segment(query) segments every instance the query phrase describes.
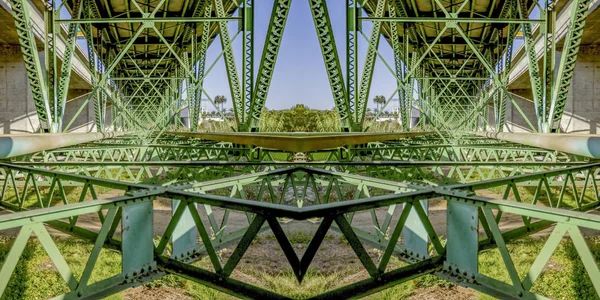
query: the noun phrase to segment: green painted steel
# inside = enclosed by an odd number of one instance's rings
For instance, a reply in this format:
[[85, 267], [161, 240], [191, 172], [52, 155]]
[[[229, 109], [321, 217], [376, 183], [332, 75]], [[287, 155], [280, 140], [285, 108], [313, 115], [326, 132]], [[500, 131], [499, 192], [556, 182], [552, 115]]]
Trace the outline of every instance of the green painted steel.
[[560, 64], [556, 78], [557, 82], [554, 87], [552, 94], [551, 104], [549, 108], [548, 122], [550, 123], [546, 132], [552, 131], [553, 132], [559, 131], [560, 124], [566, 103], [567, 96], [569, 92], [569, 88], [575, 71], [575, 67], [580, 44], [587, 18], [590, 1], [583, 0], [573, 1], [570, 17], [569, 25], [562, 52]]
[[250, 107], [249, 126], [250, 131], [258, 131], [259, 122], [263, 110], [264, 110], [269, 88], [274, 72], [277, 59], [285, 28], [292, 1], [290, 0], [279, 0], [274, 2], [268, 29], [263, 48], [263, 52], [258, 71], [254, 93]]
[[[0, 295], [5, 292], [31, 236], [35, 235], [68, 288], [63, 298], [103, 297], [172, 273], [235, 296], [255, 298], [288, 298], [282, 294], [238, 280], [235, 274], [252, 244], [263, 231], [273, 233], [275, 246], [283, 252], [282, 263], [288, 263], [299, 284], [311, 269], [320, 270], [313, 262], [328, 234], [335, 231], [347, 241], [366, 278], [325, 292], [313, 298], [363, 297], [429, 273], [498, 298], [541, 298], [531, 289], [562, 240], [571, 239], [596, 292], [600, 295], [600, 270], [580, 230], [600, 230], [600, 217], [585, 212], [600, 205], [596, 136], [553, 135], [502, 133], [509, 100], [533, 132], [554, 130], [560, 121], [591, 1], [574, 1], [562, 59], [554, 77], [554, 55], [557, 44], [554, 4], [524, 0], [452, 3], [441, 0], [424, 3], [399, 0], [346, 0], [346, 50], [339, 53], [326, 0], [308, 0], [336, 109], [340, 116], [340, 130], [355, 133], [257, 133], [273, 76], [292, 0], [275, 0], [258, 68], [254, 65], [255, 11], [263, 2], [254, 1], [208, 0], [158, 1], [150, 6], [128, 1], [123, 12], [102, 1], [63, 2], [72, 17], [62, 20], [52, 6], [46, 12], [46, 71], [41, 67], [26, 1], [10, 1], [39, 119], [48, 131], [69, 131], [80, 113], [93, 103], [97, 130], [105, 134], [24, 135], [0, 137], [6, 150], [0, 165], [0, 206], [16, 213], [0, 216], [0, 230], [20, 230], [0, 268]], [[92, 89], [71, 120], [64, 119], [78, 30], [86, 39]], [[536, 119], [527, 118], [526, 107], [519, 106], [509, 91], [513, 66], [513, 43], [522, 31]], [[90, 242], [93, 247], [81, 275], [76, 277], [47, 230], [46, 225]], [[551, 235], [524, 278], [518, 275], [509, 243], [554, 226]], [[223, 112], [203, 80], [220, 60], [224, 60], [234, 113]], [[396, 88], [376, 114], [367, 114], [375, 65], [379, 59], [386, 74], [397, 80]], [[478, 273], [478, 253], [497, 247], [510, 281]], [[89, 284], [103, 248], [114, 249], [121, 259], [122, 271]], [[404, 133], [384, 132], [357, 133], [372, 129], [393, 98], [399, 98], [397, 115]], [[212, 104], [223, 118], [223, 127], [239, 132], [198, 132], [203, 98]], [[291, 220], [300, 228], [310, 221], [317, 224], [300, 256], [282, 224]], [[154, 204], [158, 200], [171, 202], [165, 230], [155, 234]], [[447, 203], [444, 237], [428, 211], [433, 199]], [[214, 61], [207, 61], [208, 50], [218, 38], [223, 50]], [[92, 231], [81, 221], [91, 214], [101, 225]], [[382, 40], [391, 46], [394, 62], [382, 55]], [[180, 112], [187, 106], [191, 128], [185, 128]], [[365, 57], [359, 57], [359, 35], [366, 41]], [[498, 224], [509, 216], [515, 227], [508, 230]], [[358, 214], [370, 218], [367, 227], [356, 221]], [[393, 258], [403, 261], [403, 267], [389, 269]], [[194, 264], [205, 257], [211, 268], [201, 268]], [[541, 57], [536, 49], [536, 39], [545, 43]], [[243, 216], [242, 224], [232, 224], [232, 215]], [[540, 19], [529, 18], [536, 6], [540, 11]], [[499, 132], [478, 136], [473, 133], [492, 129]], [[340, 54], [346, 52], [346, 70], [342, 69]], [[58, 57], [59, 42], [66, 46], [62, 57]], [[233, 48], [241, 35], [241, 53]], [[218, 251], [231, 249], [228, 258]], [[239, 30], [230, 35], [234, 22]], [[369, 250], [379, 249], [376, 259]], [[372, 29], [368, 37], [362, 28]]]
[[49, 129], [53, 121], [49, 103], [49, 96], [46, 85], [43, 79], [45, 78], [37, 49], [35, 37], [34, 33], [32, 29], [33, 24], [29, 14], [29, 3], [25, 0], [15, 0], [10, 2], [16, 29], [19, 39], [27, 73], [32, 92], [37, 114], [43, 129]]
[[321, 49], [334, 101], [335, 106], [340, 117], [340, 125], [342, 131], [351, 131], [352, 119], [350, 113], [350, 107], [347, 93], [343, 78], [343, 74], [332, 28], [329, 13], [327, 6], [326, 1], [322, 0], [308, 0], [316, 30], [318, 39]]
[[[242, 97], [242, 89], [237, 68], [228, 28], [228, 23], [225, 21], [219, 21], [218, 23], [219, 27], [221, 44], [224, 51], [224, 58], [227, 70], [228, 80], [232, 97], [233, 109], [237, 127], [243, 122], [245, 111], [244, 99]], [[224, 0], [215, 0], [215, 8], [217, 17], [225, 17], [225, 13], [223, 4]]]
[[242, 78], [243, 82], [242, 87], [243, 109], [244, 111], [242, 123], [238, 131], [247, 131], [248, 123], [250, 122], [251, 114], [251, 110], [254, 94], [255, 75], [254, 74], [254, 17], [253, 0], [245, 0], [241, 9], [243, 9], [242, 13], [243, 21], [242, 27], [243, 35], [243, 53]]
[[[108, 199], [98, 199], [94, 192], [85, 197], [80, 197], [80, 203], [53, 206], [0, 217], [0, 230], [22, 226], [27, 235], [33, 231], [45, 244], [45, 248], [74, 293], [90, 295], [105, 291], [116, 291], [130, 286], [131, 280], [144, 282], [162, 274], [159, 270], [165, 270], [235, 295], [266, 295], [277, 298], [281, 295], [237, 281], [230, 276], [252, 241], [261, 230], [270, 228], [300, 282], [328, 230], [340, 231], [348, 241], [369, 275], [368, 279], [325, 293], [321, 297], [336, 295], [368, 295], [378, 290], [424, 274], [433, 273], [443, 278], [495, 295], [516, 295], [519, 291], [532, 294], [528, 289], [541, 273], [547, 259], [568, 229], [591, 279], [595, 278], [598, 268], [579, 232], [578, 227], [600, 230], [600, 219], [593, 215], [565, 210], [559, 199], [565, 195], [566, 185], [559, 191], [543, 187], [548, 178], [561, 178], [567, 184], [572, 175], [588, 171], [599, 171], [600, 165], [593, 164], [482, 182], [439, 187], [415, 184], [415, 189], [391, 189], [391, 194], [373, 197], [366, 192], [356, 200], [326, 203], [303, 207], [211, 195], [209, 191], [227, 187], [251, 186], [267, 173], [259, 173], [227, 178], [193, 187], [175, 186], [160, 188], [58, 173], [41, 169], [20, 167], [4, 163], [1, 168], [60, 179], [60, 182], [73, 181], [86, 182], [87, 189], [93, 190], [95, 186], [110, 186], [123, 190], [135, 190], [127, 196]], [[59, 219], [72, 219], [71, 224], [77, 224], [77, 216], [88, 213], [98, 213], [108, 208], [108, 212], [102, 219], [104, 224], [97, 234], [71, 225], [69, 233], [96, 242], [82, 279], [69, 277], [68, 269], [61, 267], [61, 253], [41, 238], [48, 235], [39, 224], [45, 222], [54, 227], [61, 228]], [[559, 225], [548, 242], [547, 250], [542, 252], [523, 282], [516, 274], [510, 253], [506, 250], [506, 244], [524, 234], [517, 230], [501, 231], [496, 223], [502, 214], [515, 214], [522, 217], [527, 233], [536, 232], [557, 222]], [[464, 251], [465, 243], [453, 244], [455, 231], [463, 242], [466, 234], [459, 231], [473, 232], [473, 226], [477, 226], [478, 214], [486, 221], [482, 223], [487, 235], [479, 240], [479, 250], [496, 244], [512, 279], [511, 283], [498, 290], [500, 280], [477, 273], [476, 264], [477, 243], [469, 247], [470, 255], [456, 256], [456, 251]], [[205, 247], [190, 251], [191, 257], [208, 255], [214, 267], [214, 272], [201, 269], [185, 261], [171, 259], [162, 254], [176, 227], [182, 219], [184, 209], [189, 209]], [[557, 196], [555, 205], [541, 206], [533, 199], [531, 204], [520, 202], [518, 190], [514, 189], [516, 201], [507, 199], [497, 200], [476, 196], [479, 192], [493, 186], [514, 187], [515, 183], [527, 182], [538, 180], [544, 192]], [[319, 217], [323, 218], [303, 257], [297, 257], [278, 222], [277, 217], [291, 218], [299, 221]], [[255, 218], [249, 219], [247, 230], [211, 236], [207, 229], [222, 231], [217, 224], [207, 227], [202, 223], [211, 224], [210, 214], [200, 215], [197, 208], [209, 206], [254, 214]], [[104, 285], [86, 285], [97, 259], [98, 250], [101, 246], [122, 249], [125, 272], [103, 281]], [[414, 208], [425, 229], [425, 238], [431, 241], [432, 257], [428, 259], [417, 255], [397, 241], [401, 231], [406, 229], [409, 213]], [[404, 210], [390, 211], [392, 215], [399, 214], [397, 222], [393, 225], [387, 221], [376, 225], [385, 235], [373, 235], [353, 225], [346, 215], [391, 206], [405, 205]], [[151, 202], [153, 197], [177, 200], [179, 205], [155, 249], [152, 245]], [[448, 242], [445, 246], [434, 230], [422, 204], [444, 195], [450, 208], [448, 222]], [[359, 190], [384, 188], [390, 188], [389, 182], [339, 172], [337, 180], [354, 186]], [[292, 168], [269, 172], [272, 176], [308, 172], [318, 176], [327, 172], [309, 168]], [[230, 243], [233, 239], [239, 241], [229, 261], [221, 261], [215, 251]], [[386, 266], [392, 255], [398, 255], [406, 260], [407, 266], [395, 271], [387, 271]], [[378, 264], [366, 254], [365, 242], [382, 250], [384, 255]], [[124, 222], [122, 247], [113, 237], [118, 214]], [[17, 260], [25, 242], [13, 243], [12, 256]], [[584, 210], [600, 203], [596, 187], [594, 201], [573, 209]], [[34, 189], [44, 199], [55, 192], [25, 186], [22, 191]], [[576, 192], [585, 191], [591, 182], [574, 185]], [[11, 265], [4, 264], [1, 273], [11, 275]], [[5, 200], [7, 186], [3, 186], [2, 205], [11, 207]], [[585, 177], [595, 184], [596, 175]], [[138, 257], [128, 257], [134, 250]], [[500, 212], [495, 215], [491, 213], [492, 208]], [[477, 241], [477, 235], [473, 235], [471, 241]], [[146, 248], [131, 248], [145, 244]], [[305, 183], [295, 182], [298, 188]], [[153, 265], [155, 259], [159, 269]]]
[[462, 271], [466, 271], [470, 273], [477, 273], [479, 269], [478, 259], [479, 245], [478, 246], [479, 219], [478, 208], [463, 204], [458, 201], [449, 201], [447, 211], [447, 220], [448, 225], [447, 230], [447, 262], [450, 268], [457, 268]]
[[[358, 91], [358, 97], [354, 106], [355, 110], [354, 123], [358, 126], [362, 127], [366, 112], [374, 71], [375, 63], [377, 56], [377, 49], [379, 46], [382, 22], [380, 21], [374, 21], [371, 35], [369, 42], [365, 61], [364, 63], [363, 72]], [[374, 16], [377, 18], [382, 18], [386, 8], [386, 1], [378, 1]]]

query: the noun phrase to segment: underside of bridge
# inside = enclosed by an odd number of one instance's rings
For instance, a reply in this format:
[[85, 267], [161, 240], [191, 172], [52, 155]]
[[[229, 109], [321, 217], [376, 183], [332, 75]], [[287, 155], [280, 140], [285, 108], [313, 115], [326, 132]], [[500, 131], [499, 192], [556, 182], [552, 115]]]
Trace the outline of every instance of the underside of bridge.
[[[600, 295], [600, 269], [588, 237], [600, 231], [600, 216], [594, 213], [600, 202], [600, 135], [563, 133], [561, 125], [588, 16], [595, 1], [465, 0], [345, 0], [345, 36], [334, 36], [328, 0], [306, 0], [312, 17], [304, 26], [314, 27], [339, 120], [339, 131], [318, 133], [263, 132], [260, 120], [268, 97], [282, 40], [295, 38], [284, 33], [293, 0], [256, 1], [248, 0], [85, 0], [47, 1], [9, 0], [40, 128], [38, 134], [0, 135], [0, 235], [10, 236], [0, 257], [0, 295], [11, 297], [25, 249], [39, 242], [65, 284], [63, 298], [101, 298], [172, 274], [237, 297], [265, 299], [294, 297], [238, 275], [249, 249], [266, 234], [276, 241], [269, 251], [278, 252], [301, 288], [307, 274], [324, 267], [311, 262], [336, 250], [322, 246], [327, 237], [336, 236], [347, 242], [364, 276], [307, 297], [343, 299], [370, 295], [428, 274], [500, 298], [540, 299], [549, 294], [537, 286], [558, 246], [568, 239], [584, 267], [590, 295]], [[201, 98], [219, 106], [205, 88], [204, 80], [219, 60], [225, 63], [233, 107], [231, 115], [221, 113], [228, 132], [200, 132]], [[372, 132], [378, 117], [367, 114], [376, 61], [381, 60], [397, 83], [396, 91], [387, 97], [384, 107], [394, 98], [399, 99], [398, 122], [403, 126], [400, 132]], [[86, 39], [90, 89], [72, 117], [65, 114], [78, 40]], [[509, 89], [516, 41], [522, 41], [534, 116], [523, 110]], [[58, 242], [57, 230], [88, 242], [91, 248], [84, 268], [74, 269]], [[517, 270], [510, 244], [534, 234], [542, 235], [543, 244], [526, 270]], [[500, 265], [508, 280], [481, 272], [480, 254], [491, 249], [500, 253]], [[96, 132], [68, 133], [77, 115], [92, 105]], [[98, 278], [103, 248], [118, 254], [122, 271]], [[255, 44], [255, 13], [256, 9], [271, 11], [264, 45]], [[518, 112], [528, 133], [505, 132], [507, 105]], [[45, 40], [41, 43], [33, 31], [32, 6], [45, 15]], [[289, 232], [305, 228], [310, 238], [301, 245], [291, 240]], [[207, 60], [207, 49], [221, 46], [216, 61]], [[389, 43], [394, 58], [382, 56], [380, 44]], [[180, 111], [188, 109], [191, 127], [180, 120]], [[444, 215], [430, 213], [432, 204], [443, 207]]]

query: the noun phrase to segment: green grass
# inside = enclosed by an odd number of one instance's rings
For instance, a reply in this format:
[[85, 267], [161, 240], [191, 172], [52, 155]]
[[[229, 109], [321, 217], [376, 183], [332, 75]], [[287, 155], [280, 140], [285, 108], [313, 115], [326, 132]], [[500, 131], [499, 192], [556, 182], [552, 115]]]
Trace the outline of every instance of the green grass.
[[[591, 281], [577, 252], [570, 239], [565, 238], [554, 253], [541, 276], [533, 285], [532, 291], [554, 299], [599, 299], [595, 292]], [[521, 279], [525, 277], [530, 267], [543, 246], [545, 239], [525, 238], [508, 245], [509, 252]], [[480, 273], [510, 284], [510, 279], [503, 262], [501, 255], [497, 249], [493, 249], [480, 254], [479, 261]], [[588, 238], [588, 245], [594, 255], [596, 262], [600, 261], [600, 237]], [[480, 299], [495, 299], [486, 295], [481, 295]]]
[[[19, 261], [2, 299], [43, 299], [56, 295], [68, 292], [68, 288], [56, 270], [41, 244], [34, 239], [30, 239]], [[58, 239], [57, 246], [63, 256], [66, 260], [76, 277], [80, 277], [87, 261], [93, 245], [73, 238]], [[100, 255], [100, 261], [91, 276], [89, 283], [93, 283], [121, 272], [121, 265], [120, 254], [103, 248]], [[0, 237], [0, 261], [4, 262], [12, 244], [7, 237]], [[117, 295], [107, 299], [121, 299]]]
[[[254, 269], [241, 265], [237, 272], [241, 273], [243, 278], [253, 284], [296, 299], [304, 299], [351, 283], [359, 278], [357, 274], [366, 272], [361, 268], [350, 267], [343, 270], [324, 274], [315, 268], [310, 268], [302, 284], [297, 283], [295, 277], [289, 268], [274, 272], [268, 272]], [[597, 299], [592, 284], [576, 251], [569, 239], [564, 239], [552, 257], [543, 274], [534, 285], [532, 291], [555, 299]], [[28, 244], [9, 283], [8, 287], [2, 299], [40, 299], [67, 292], [67, 287], [56, 271], [41, 245], [33, 238]], [[166, 286], [183, 290], [194, 299], [235, 299], [230, 296], [199, 284], [172, 275], [168, 275], [146, 285], [151, 288], [158, 288]], [[428, 275], [390, 288], [368, 297], [365, 299], [405, 299], [420, 289], [431, 287], [448, 288], [453, 285], [432, 275]], [[92, 244], [72, 238], [54, 238], [58, 247], [77, 278], [81, 275], [92, 248]], [[544, 243], [545, 239], [526, 238], [510, 244], [508, 247], [517, 270], [522, 278], [527, 272]], [[492, 249], [481, 253], [479, 259], [480, 272], [493, 278], [509, 283], [509, 278], [498, 250]], [[90, 284], [119, 273], [121, 269], [119, 253], [104, 249], [101, 253], [96, 268], [91, 277]], [[4, 261], [12, 243], [8, 237], [0, 237], [0, 261]], [[597, 261], [600, 261], [600, 237], [588, 238], [588, 243]], [[309, 235], [300, 233], [291, 234], [289, 238], [294, 243], [308, 242]], [[390, 262], [390, 268], [395, 269], [405, 264], [394, 258]], [[196, 263], [200, 267], [209, 268], [210, 263], [207, 257]], [[107, 298], [113, 300], [124, 298], [122, 293]], [[493, 299], [487, 295], [478, 294], [479, 299]]]

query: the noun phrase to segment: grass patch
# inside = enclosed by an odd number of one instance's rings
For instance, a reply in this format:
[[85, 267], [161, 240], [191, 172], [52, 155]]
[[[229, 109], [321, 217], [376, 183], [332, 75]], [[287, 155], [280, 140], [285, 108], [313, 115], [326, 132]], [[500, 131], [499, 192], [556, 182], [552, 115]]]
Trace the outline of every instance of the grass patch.
[[[599, 299], [595, 292], [592, 283], [576, 250], [569, 238], [564, 238], [554, 253], [539, 279], [534, 284], [531, 291], [554, 299]], [[545, 239], [525, 238], [507, 245], [510, 254], [517, 271], [522, 279], [524, 278], [545, 243]], [[480, 273], [493, 278], [507, 283], [511, 282], [498, 249], [493, 249], [481, 253], [479, 257]], [[587, 238], [589, 248], [594, 255], [596, 262], [600, 261], [600, 237]], [[481, 295], [480, 299], [495, 299], [486, 295]]]
[[[361, 267], [349, 267], [340, 271], [325, 273], [320, 272], [317, 266], [310, 268], [302, 284], [297, 283], [294, 275], [289, 268], [271, 272], [241, 266], [236, 271], [240, 279], [295, 299], [305, 299], [365, 278], [367, 272]], [[570, 239], [564, 239], [552, 257], [543, 274], [534, 285], [532, 291], [555, 299], [598, 299], [592, 284], [578, 255]], [[39, 242], [33, 237], [29, 242], [19, 262], [2, 299], [39, 299], [64, 293], [68, 290]], [[390, 288], [370, 296], [365, 299], [405, 299], [420, 289], [433, 287], [443, 289], [451, 288], [453, 285], [432, 275], [427, 275], [419, 278]], [[180, 289], [195, 299], [235, 299], [235, 298], [215, 290], [173, 275], [167, 275], [146, 285], [150, 288], [168, 287]], [[81, 276], [93, 245], [74, 238], [55, 238], [56, 244], [77, 278]], [[524, 277], [544, 244], [546, 239], [525, 238], [507, 245], [520, 277]], [[480, 272], [490, 277], [509, 283], [509, 278], [498, 250], [492, 249], [481, 253], [479, 258]], [[91, 277], [90, 284], [121, 272], [121, 258], [119, 253], [104, 249], [101, 253], [96, 268]], [[12, 238], [0, 237], [0, 262], [4, 262], [12, 243]], [[600, 261], [600, 237], [588, 238], [588, 244], [597, 261]], [[307, 242], [311, 235], [298, 232], [289, 235], [290, 240], [295, 243]], [[388, 268], [395, 269], [406, 264], [393, 257]], [[195, 264], [206, 269], [211, 269], [208, 258], [204, 258]], [[107, 298], [112, 300], [123, 299], [124, 292]], [[479, 299], [493, 299], [487, 295], [478, 294]]]

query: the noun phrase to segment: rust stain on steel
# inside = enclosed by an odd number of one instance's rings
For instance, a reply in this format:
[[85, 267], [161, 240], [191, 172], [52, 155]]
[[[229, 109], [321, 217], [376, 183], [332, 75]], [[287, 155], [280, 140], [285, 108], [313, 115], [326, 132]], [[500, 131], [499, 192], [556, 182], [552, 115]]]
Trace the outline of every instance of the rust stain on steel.
[[208, 140], [227, 142], [246, 145], [253, 145], [273, 149], [296, 152], [305, 152], [335, 148], [347, 145], [357, 145], [372, 142], [392, 140], [429, 134], [431, 132], [391, 133], [289, 133], [203, 133], [181, 132], [171, 132], [171, 134]]
[[593, 158], [600, 158], [600, 135], [590, 134], [560, 134], [538, 133], [516, 133], [494, 132], [476, 132], [478, 135], [521, 144], [578, 155]]

